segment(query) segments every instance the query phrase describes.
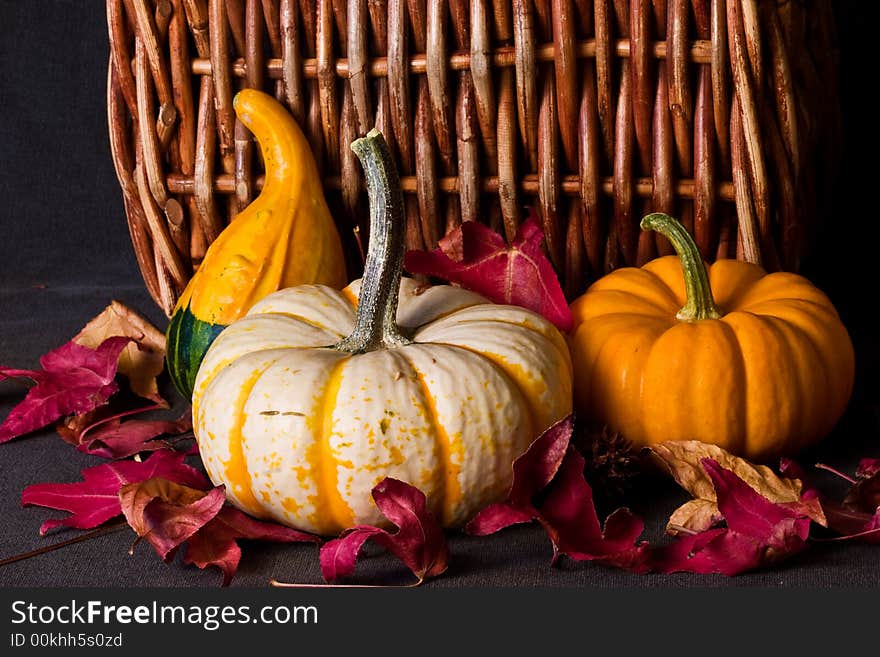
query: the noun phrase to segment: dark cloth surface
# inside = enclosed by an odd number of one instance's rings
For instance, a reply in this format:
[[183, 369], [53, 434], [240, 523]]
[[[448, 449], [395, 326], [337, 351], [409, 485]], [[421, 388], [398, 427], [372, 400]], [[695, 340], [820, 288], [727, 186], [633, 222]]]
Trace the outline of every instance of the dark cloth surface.
[[[131, 250], [119, 190], [110, 160], [104, 103], [107, 56], [106, 24], [102, 2], [77, 0], [0, 0], [0, 154], [0, 199], [0, 364], [35, 368], [39, 355], [65, 342], [112, 299], [118, 299], [143, 312], [162, 329], [166, 321], [145, 292]], [[449, 572], [430, 586], [588, 586], [592, 587], [791, 586], [880, 585], [879, 548], [858, 544], [822, 543], [777, 568], [734, 578], [707, 576], [636, 576], [598, 566], [563, 561], [561, 568], [550, 568], [551, 547], [538, 528], [524, 526], [481, 539], [454, 534], [450, 537], [452, 557]], [[798, 459], [807, 465], [820, 460], [851, 473], [860, 456], [880, 456], [877, 424], [878, 364], [875, 332], [864, 304], [865, 285], [848, 283], [870, 273], [870, 235], [854, 241], [834, 229], [865, 211], [853, 190], [868, 179], [866, 172], [846, 169], [833, 222], [825, 226], [812, 258], [803, 264], [806, 272], [833, 297], [855, 340], [858, 366], [857, 386], [849, 411], [832, 437]], [[55, 552], [0, 568], [0, 586], [216, 586], [220, 574], [179, 563], [163, 564], [145, 543], [128, 555], [135, 534], [126, 528]], [[77, 481], [81, 469], [101, 461], [74, 451], [48, 429], [0, 446], [0, 559], [71, 537], [75, 532], [59, 532], [40, 538], [38, 526], [57, 512], [20, 507], [21, 490], [33, 483]], [[245, 543], [242, 563], [233, 585], [265, 585], [270, 578], [303, 583], [321, 581], [315, 546]], [[852, 34], [868, 24], [854, 4], [840, 14], [845, 37], [843, 87], [847, 126], [857, 126], [867, 111], [854, 101], [858, 38]], [[686, 497], [671, 484], [653, 482], [649, 493], [633, 497], [633, 508], [648, 520], [647, 538], [660, 539], [664, 518]], [[358, 576], [365, 581], [407, 582], [407, 574], [388, 555], [372, 554], [359, 565]], [[23, 394], [22, 386], [5, 380], [0, 383], [0, 417], [4, 417]], [[844, 143], [845, 154], [859, 150], [858, 139]]]

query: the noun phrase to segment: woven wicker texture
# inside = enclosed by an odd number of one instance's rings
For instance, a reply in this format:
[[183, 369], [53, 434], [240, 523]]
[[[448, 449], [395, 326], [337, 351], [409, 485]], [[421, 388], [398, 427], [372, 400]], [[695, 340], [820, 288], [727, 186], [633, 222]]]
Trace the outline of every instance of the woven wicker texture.
[[285, 104], [309, 137], [354, 273], [360, 266], [368, 219], [360, 169], [347, 144], [376, 125], [386, 136], [396, 156], [407, 201], [407, 247], [428, 248], [459, 222], [478, 219], [511, 237], [531, 206], [543, 224], [548, 252], [570, 296], [582, 291], [592, 279], [618, 266], [642, 263], [669, 249], [660, 238], [637, 229], [642, 214], [658, 210], [677, 215], [693, 233], [705, 258], [738, 257], [772, 268], [796, 269], [813, 235], [817, 211], [826, 203], [838, 127], [836, 45], [828, 0], [473, 0], [107, 0], [110, 58], [107, 98], [111, 144], [134, 249], [150, 295], [168, 313], [211, 240], [261, 190], [261, 165], [253, 137], [235, 120], [231, 98], [243, 86], [267, 90]]

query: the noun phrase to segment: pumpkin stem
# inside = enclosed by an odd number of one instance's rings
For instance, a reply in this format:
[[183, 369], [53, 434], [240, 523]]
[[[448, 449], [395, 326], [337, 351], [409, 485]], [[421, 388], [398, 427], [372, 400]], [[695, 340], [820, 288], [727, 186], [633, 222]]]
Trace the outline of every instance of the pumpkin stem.
[[334, 348], [354, 354], [409, 344], [410, 340], [402, 334], [396, 320], [404, 247], [404, 202], [398, 175], [386, 142], [381, 132], [374, 128], [366, 136], [353, 141], [351, 148], [360, 160], [365, 173], [370, 209], [370, 235], [354, 331]]
[[652, 213], [643, 218], [640, 225], [643, 230], [653, 230], [659, 232], [669, 240], [679, 256], [683, 272], [686, 290], [686, 303], [676, 315], [677, 319], [685, 321], [708, 319], [716, 319], [721, 316], [715, 304], [706, 268], [697, 246], [688, 232], [679, 221], [663, 213]]

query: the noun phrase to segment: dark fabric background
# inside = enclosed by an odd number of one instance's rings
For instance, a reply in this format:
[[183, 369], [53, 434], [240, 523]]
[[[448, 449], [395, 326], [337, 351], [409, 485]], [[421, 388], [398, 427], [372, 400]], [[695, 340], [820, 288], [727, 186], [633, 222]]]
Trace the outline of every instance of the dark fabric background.
[[[111, 164], [106, 127], [105, 80], [108, 51], [103, 1], [97, 0], [0, 0], [0, 309], [0, 363], [17, 367], [35, 367], [40, 354], [65, 342], [112, 299], [118, 299], [142, 311], [163, 329], [166, 321], [145, 292], [131, 251], [119, 190]], [[868, 300], [874, 297], [871, 253], [875, 221], [863, 200], [870, 170], [858, 166], [869, 116], [860, 93], [869, 39], [868, 3], [844, 2], [837, 4], [843, 49], [842, 100], [845, 113], [844, 165], [833, 212], [804, 271], [831, 295], [851, 331], [857, 348], [858, 380], [851, 408], [832, 437], [799, 459], [806, 464], [821, 460], [851, 472], [861, 455], [880, 456], [877, 425], [877, 351]], [[592, 587], [795, 586], [879, 585], [878, 549], [858, 544], [821, 544], [779, 568], [733, 578], [679, 575], [638, 577], [588, 564], [563, 563], [561, 568], [549, 568], [550, 546], [538, 529], [524, 527], [484, 539], [452, 535], [450, 572], [430, 585], [449, 587], [509, 585], [588, 586]], [[0, 586], [215, 586], [220, 580], [218, 573], [174, 563], [165, 566], [145, 544], [128, 554], [134, 535], [128, 528], [0, 569]], [[30, 483], [78, 481], [80, 469], [99, 462], [62, 444], [50, 429], [0, 446], [0, 559], [71, 536], [63, 532], [41, 539], [37, 529], [52, 511], [20, 508], [20, 491]], [[321, 582], [315, 547], [278, 545], [244, 544], [244, 557], [234, 585], [263, 585], [271, 578], [300, 582]], [[648, 519], [648, 536], [660, 538], [664, 517], [686, 497], [672, 485], [654, 482], [649, 493], [633, 497], [632, 507]], [[376, 555], [363, 561], [358, 572], [365, 581], [406, 582], [406, 573], [388, 556]], [[0, 382], [0, 418], [22, 397], [23, 388], [9, 381]]]

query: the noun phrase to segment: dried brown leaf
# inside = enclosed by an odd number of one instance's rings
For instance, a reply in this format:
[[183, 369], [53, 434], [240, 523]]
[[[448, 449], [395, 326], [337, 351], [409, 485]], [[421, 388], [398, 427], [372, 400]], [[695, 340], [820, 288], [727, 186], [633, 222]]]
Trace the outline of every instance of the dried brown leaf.
[[[800, 507], [802, 503], [802, 483], [799, 479], [782, 477], [766, 466], [753, 464], [742, 458], [735, 456], [718, 446], [693, 440], [689, 441], [669, 441], [654, 445], [649, 448], [656, 461], [666, 468], [675, 481], [695, 498], [676, 510], [671, 517], [666, 529], [670, 533], [677, 533], [677, 527], [696, 532], [706, 531], [720, 516], [715, 489], [711, 479], [701, 464], [702, 459], [712, 459], [721, 467], [732, 472], [770, 502]], [[801, 509], [820, 524], [824, 524], [824, 517], [809, 512], [814, 508], [808, 505]]]
[[[682, 505], [673, 512], [668, 521], [666, 531], [672, 535], [694, 531], [699, 532], [705, 531], [717, 523], [721, 517], [716, 501], [701, 499], [694, 499]], [[687, 531], [682, 533], [682, 528]]]
[[151, 528], [145, 520], [144, 513], [147, 506], [154, 500], [158, 498], [170, 504], [185, 507], [205, 497], [209, 491], [194, 488], [176, 483], [161, 477], [154, 477], [144, 481], [126, 484], [120, 488], [118, 494], [121, 507], [129, 524], [139, 536], [143, 537], [150, 532]]
[[170, 559], [179, 546], [199, 531], [218, 514], [225, 501], [224, 487], [219, 486], [208, 491], [179, 484], [160, 478], [152, 478], [146, 481], [128, 484], [121, 487], [118, 494], [121, 509], [129, 524], [141, 538], [145, 538], [164, 561]]
[[117, 371], [127, 377], [133, 392], [141, 397], [165, 404], [164, 400], [159, 396], [156, 378], [164, 369], [165, 345], [165, 336], [141, 315], [123, 303], [114, 300], [98, 315], [91, 320], [74, 338], [74, 342], [94, 349], [106, 339], [113, 336], [130, 337], [133, 341], [126, 346], [119, 358]]
[[56, 431], [61, 438], [66, 442], [74, 446], [78, 446], [82, 441], [83, 434], [89, 427], [111, 416], [113, 412], [107, 403], [88, 412], [77, 415], [71, 415], [61, 419], [56, 426]]

